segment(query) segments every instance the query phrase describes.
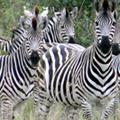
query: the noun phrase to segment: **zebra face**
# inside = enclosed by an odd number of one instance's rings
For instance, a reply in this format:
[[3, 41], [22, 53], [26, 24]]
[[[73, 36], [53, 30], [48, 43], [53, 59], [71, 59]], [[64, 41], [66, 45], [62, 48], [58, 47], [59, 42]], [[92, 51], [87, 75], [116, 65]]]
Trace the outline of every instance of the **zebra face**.
[[37, 6], [35, 6], [34, 10], [32, 12], [27, 10], [24, 10], [24, 15], [26, 16], [21, 16], [20, 20], [20, 24], [21, 23], [23, 28], [27, 30], [29, 30], [32, 26], [32, 18], [35, 17], [36, 17], [37, 21], [37, 27], [39, 27], [39, 29], [44, 29], [46, 26], [48, 22], [48, 12], [49, 12], [47, 7], [42, 13], [39, 13], [39, 10]]
[[42, 29], [41, 32], [39, 28], [38, 30], [37, 24], [37, 20], [35, 16], [32, 20], [32, 30], [31, 28], [28, 32], [27, 30], [27, 39], [25, 44], [26, 48], [26, 53], [29, 60], [30, 60], [30, 64], [35, 67], [37, 66], [40, 59], [41, 53], [41, 45], [43, 36], [42, 33]]
[[108, 1], [106, 0], [104, 0], [102, 4], [102, 7], [100, 8], [99, 9], [97, 4], [96, 12], [97, 10], [96, 15], [95, 27], [96, 37], [97, 41], [96, 41], [98, 45], [102, 52], [106, 53], [110, 50], [111, 46], [112, 42], [113, 44], [113, 39], [115, 31], [116, 22], [115, 11], [115, 4], [113, 1], [111, 5], [112, 5], [111, 8]]
[[67, 12], [69, 11], [64, 8], [61, 12], [55, 12], [55, 15], [58, 21], [61, 21], [59, 23], [60, 31], [60, 35], [66, 34], [66, 39], [69, 39], [69, 41], [73, 42], [75, 37], [74, 21], [74, 20], [77, 15], [77, 7], [74, 7], [72, 11], [71, 12]]
[[30, 56], [31, 63], [35, 66], [37, 65], [40, 59], [40, 57], [38, 53], [38, 52], [33, 50]]

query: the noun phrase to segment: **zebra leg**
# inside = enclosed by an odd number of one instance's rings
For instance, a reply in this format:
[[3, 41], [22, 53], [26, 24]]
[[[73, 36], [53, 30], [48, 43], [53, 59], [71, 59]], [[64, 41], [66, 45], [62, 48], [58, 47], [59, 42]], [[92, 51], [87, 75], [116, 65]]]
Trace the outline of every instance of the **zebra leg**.
[[54, 103], [47, 99], [45, 100], [44, 101], [40, 103], [40, 105], [38, 113], [39, 113], [38, 116], [39, 120], [47, 120], [48, 113], [50, 112], [50, 109], [53, 104]]
[[91, 103], [90, 105], [87, 101], [83, 100], [81, 103], [81, 108], [83, 112], [83, 117], [87, 120], [93, 120], [92, 112], [92, 108]]
[[108, 102], [107, 106], [103, 107], [104, 109], [102, 113], [101, 118], [100, 120], [108, 120], [109, 116], [114, 113], [115, 116], [116, 107], [118, 102], [118, 98], [113, 98], [112, 100]]
[[79, 118], [79, 109], [69, 106], [67, 106], [66, 108], [65, 106], [65, 111], [62, 116], [63, 120], [78, 120]]
[[51, 105], [52, 107], [53, 102], [49, 99], [46, 91], [44, 90], [46, 89], [42, 89], [37, 86], [36, 86], [33, 92], [34, 105], [35, 113], [36, 117], [35, 115], [36, 120], [46, 120], [49, 112], [50, 110]]
[[1, 103], [1, 120], [13, 120], [14, 119], [13, 115], [14, 117], [13, 112], [13, 105], [11, 101], [7, 100], [3, 101]]

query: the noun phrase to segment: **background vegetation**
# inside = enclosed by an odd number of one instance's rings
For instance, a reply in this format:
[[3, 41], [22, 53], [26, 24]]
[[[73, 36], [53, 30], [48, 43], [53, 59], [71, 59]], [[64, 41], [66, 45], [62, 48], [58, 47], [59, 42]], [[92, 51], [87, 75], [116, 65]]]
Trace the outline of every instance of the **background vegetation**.
[[[20, 16], [23, 15], [23, 8], [25, 7], [32, 10], [35, 5], [39, 5], [40, 9], [42, 9], [42, 7], [46, 7], [48, 6], [51, 10], [52, 12], [54, 6], [55, 10], [55, 11], [59, 10], [64, 7], [66, 7], [69, 9], [70, 9], [74, 6], [78, 6], [79, 10], [78, 17], [77, 17], [75, 22], [76, 38], [77, 42], [82, 45], [86, 47], [90, 45], [93, 41], [94, 39], [93, 26], [95, 11], [94, 12], [93, 0], [0, 0], [0, 36], [2, 36], [10, 39], [11, 35], [11, 31], [14, 26], [17, 26], [19, 19]], [[22, 108], [22, 112], [20, 116], [18, 112], [17, 120], [34, 120], [33, 115], [34, 117], [34, 112], [32, 108], [33, 108], [31, 100]], [[55, 114], [54, 117], [52, 115], [52, 118], [56, 117], [60, 116], [60, 113], [64, 112], [62, 108], [57, 107], [57, 108], [59, 112], [54, 113]], [[118, 9], [118, 18], [120, 13], [120, 0], [117, 1]], [[56, 106], [52, 109], [57, 112], [56, 107]], [[53, 114], [53, 110], [51, 114], [53, 115]], [[81, 120], [83, 119], [81, 118], [80, 118]], [[50, 120], [50, 116], [49, 119]]]
[[[23, 8], [25, 7], [29, 9], [33, 9], [34, 6], [37, 5], [42, 9], [43, 6], [47, 6], [52, 10], [54, 6], [55, 10], [56, 11], [61, 9], [64, 7], [68, 7], [66, 8], [70, 9], [74, 6], [78, 6], [79, 10], [78, 16], [75, 22], [76, 38], [76, 39], [81, 45], [86, 46], [86, 47], [90, 45], [93, 40], [93, 31], [94, 13], [95, 13], [94, 11], [93, 0], [0, 0], [0, 35], [3, 36], [4, 36], [9, 38], [11, 35], [11, 31], [13, 27], [17, 25], [20, 16], [23, 15]], [[117, 2], [118, 6], [120, 3], [120, 1], [118, 0]], [[120, 7], [118, 9], [118, 11], [120, 11]]]

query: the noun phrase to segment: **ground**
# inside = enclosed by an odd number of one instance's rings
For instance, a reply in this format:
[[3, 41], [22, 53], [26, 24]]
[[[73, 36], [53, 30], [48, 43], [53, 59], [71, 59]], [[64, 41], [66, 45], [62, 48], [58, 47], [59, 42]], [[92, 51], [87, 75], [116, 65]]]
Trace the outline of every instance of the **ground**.
[[[33, 103], [32, 99], [30, 99], [23, 105], [22, 105], [19, 112], [15, 112], [15, 116], [16, 116], [15, 120], [35, 120], [33, 107]], [[56, 105], [53, 105], [49, 114], [48, 119], [49, 120], [64, 120], [66, 119], [61, 116], [66, 112], [64, 111], [64, 106], [58, 104], [54, 104]], [[119, 109], [117, 109], [115, 114], [116, 118], [114, 119], [114, 116], [111, 116], [111, 119], [109, 120], [120, 120], [120, 104], [118, 108]], [[82, 116], [82, 112], [80, 110], [79, 115], [79, 120], [84, 120]], [[99, 113], [95, 112], [96, 118], [96, 120], [98, 120], [97, 116], [98, 114]]]

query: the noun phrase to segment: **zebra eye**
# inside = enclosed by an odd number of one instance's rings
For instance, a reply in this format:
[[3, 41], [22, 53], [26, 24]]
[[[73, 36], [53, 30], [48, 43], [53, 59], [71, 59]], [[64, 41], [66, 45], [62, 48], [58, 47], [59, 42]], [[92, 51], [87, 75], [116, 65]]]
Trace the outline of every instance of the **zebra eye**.
[[61, 28], [63, 29], [64, 27], [62, 24]]
[[113, 22], [112, 25], [115, 26], [116, 24], [116, 22]]
[[97, 27], [99, 25], [100, 24], [96, 21], [95, 23]]

